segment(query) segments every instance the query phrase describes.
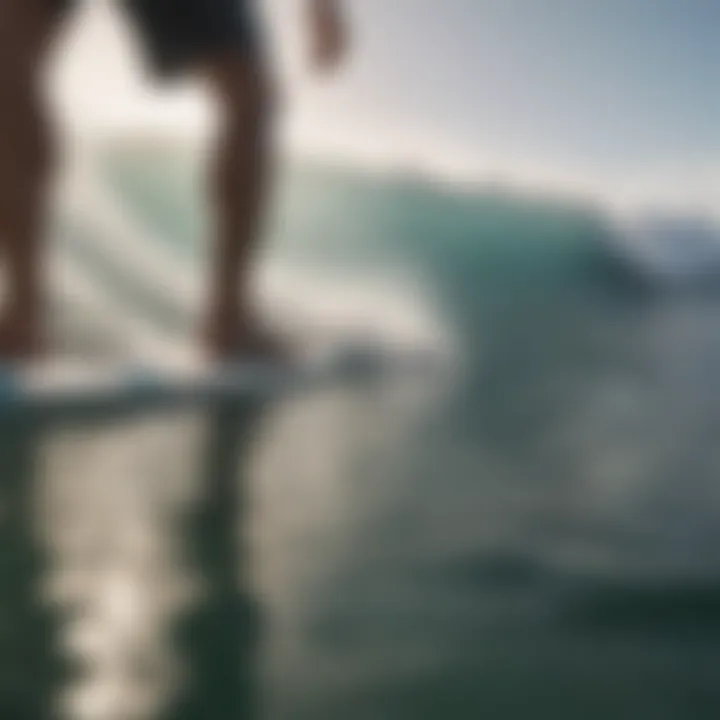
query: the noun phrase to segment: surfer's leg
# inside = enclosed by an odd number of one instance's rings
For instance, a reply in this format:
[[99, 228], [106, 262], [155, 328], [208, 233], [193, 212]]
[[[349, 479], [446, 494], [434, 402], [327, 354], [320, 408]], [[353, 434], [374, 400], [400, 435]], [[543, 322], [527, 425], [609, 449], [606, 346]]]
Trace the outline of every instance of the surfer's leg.
[[39, 78], [47, 51], [61, 21], [61, 4], [52, 0], [1, 0], [0, 5], [0, 237], [3, 267], [7, 283], [7, 292], [0, 321], [0, 358], [29, 356], [40, 348], [41, 314], [42, 235], [46, 218], [47, 194], [52, 165], [52, 140]]
[[127, 0], [127, 5], [141, 33], [154, 68], [162, 77], [197, 71], [208, 83], [218, 116], [218, 133], [209, 174], [209, 190], [215, 239], [205, 335], [214, 353], [222, 357], [245, 352], [273, 352], [274, 345], [254, 320], [249, 299], [249, 275], [254, 252], [262, 232], [262, 221], [268, 188], [271, 114], [269, 110], [269, 80], [250, 0]]
[[211, 189], [215, 223], [215, 248], [211, 282], [207, 334], [212, 349], [220, 357], [244, 354], [276, 355], [281, 351], [275, 340], [259, 325], [251, 297], [251, 274], [255, 254], [263, 232], [263, 223], [271, 176], [271, 117], [268, 76], [259, 56], [235, 54], [220, 58], [207, 65], [218, 108], [219, 130], [211, 173]]

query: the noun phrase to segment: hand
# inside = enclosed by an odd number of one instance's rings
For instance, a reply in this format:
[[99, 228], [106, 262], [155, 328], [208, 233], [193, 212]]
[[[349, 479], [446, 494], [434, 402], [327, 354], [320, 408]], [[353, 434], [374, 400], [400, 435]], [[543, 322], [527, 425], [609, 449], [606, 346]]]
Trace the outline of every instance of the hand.
[[339, 66], [347, 54], [348, 39], [345, 24], [337, 0], [309, 0], [310, 4], [309, 9], [310, 13], [309, 22], [311, 63], [314, 70], [321, 72], [332, 70]]

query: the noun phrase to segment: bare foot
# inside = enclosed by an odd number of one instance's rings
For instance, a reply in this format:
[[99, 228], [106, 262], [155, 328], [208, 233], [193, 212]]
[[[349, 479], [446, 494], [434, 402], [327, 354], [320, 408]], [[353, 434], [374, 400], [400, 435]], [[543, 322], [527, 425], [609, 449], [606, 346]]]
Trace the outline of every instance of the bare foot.
[[212, 357], [219, 361], [248, 360], [265, 360], [273, 362], [281, 362], [287, 360], [290, 355], [288, 349], [280, 339], [261, 325], [240, 325], [234, 324], [218, 328], [212, 326], [206, 333], [206, 340]]
[[24, 318], [20, 319], [8, 316], [0, 320], [0, 363], [4, 361], [20, 361], [29, 360], [41, 355], [44, 349], [39, 332], [35, 323], [29, 322]]

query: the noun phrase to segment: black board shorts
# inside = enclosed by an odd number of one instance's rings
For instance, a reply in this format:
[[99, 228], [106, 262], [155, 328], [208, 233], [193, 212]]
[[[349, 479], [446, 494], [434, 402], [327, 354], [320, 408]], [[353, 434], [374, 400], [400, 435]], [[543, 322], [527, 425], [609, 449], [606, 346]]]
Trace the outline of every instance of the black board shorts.
[[[120, 0], [120, 4], [127, 13], [137, 29], [150, 66], [160, 76], [173, 76], [201, 65], [204, 59], [229, 52], [253, 53], [257, 48], [258, 40], [256, 24], [251, 5], [252, 0]], [[70, 9], [74, 0], [51, 0], [63, 11]]]

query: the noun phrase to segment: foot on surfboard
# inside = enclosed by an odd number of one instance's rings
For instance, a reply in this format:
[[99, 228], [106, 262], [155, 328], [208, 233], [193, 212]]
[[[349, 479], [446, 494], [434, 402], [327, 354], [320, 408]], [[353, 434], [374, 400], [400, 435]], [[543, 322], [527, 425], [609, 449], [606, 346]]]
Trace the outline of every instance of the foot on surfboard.
[[18, 321], [14, 318], [7, 317], [0, 319], [0, 362], [15, 362], [35, 359], [43, 354], [44, 348], [40, 333], [32, 323]]
[[292, 352], [281, 339], [262, 326], [235, 326], [231, 329], [220, 329], [210, 328], [205, 334], [206, 343], [210, 354], [213, 359], [221, 363], [242, 361], [278, 363], [283, 364], [292, 360]]

